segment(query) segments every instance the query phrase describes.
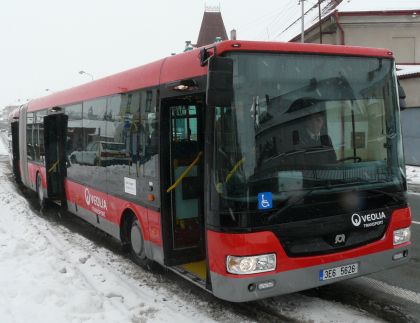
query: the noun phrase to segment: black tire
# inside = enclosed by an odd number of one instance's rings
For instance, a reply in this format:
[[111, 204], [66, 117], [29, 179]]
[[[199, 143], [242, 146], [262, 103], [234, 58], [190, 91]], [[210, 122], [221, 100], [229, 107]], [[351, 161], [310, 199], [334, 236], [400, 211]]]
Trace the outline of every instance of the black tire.
[[128, 228], [127, 232], [129, 244], [130, 254], [131, 259], [137, 264], [147, 269], [151, 269], [153, 262], [147, 258], [145, 250], [145, 245], [141, 226], [137, 218], [134, 215]]
[[41, 210], [45, 208], [46, 206], [46, 200], [44, 196], [44, 192], [42, 186], [41, 176], [40, 176], [38, 172], [36, 179], [36, 192], [38, 200], [39, 205]]

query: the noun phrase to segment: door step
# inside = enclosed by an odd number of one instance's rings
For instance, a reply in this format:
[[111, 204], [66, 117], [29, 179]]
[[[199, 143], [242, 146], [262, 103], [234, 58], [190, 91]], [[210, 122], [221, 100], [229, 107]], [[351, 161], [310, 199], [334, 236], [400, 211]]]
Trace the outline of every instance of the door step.
[[168, 267], [168, 268], [192, 282], [202, 288], [206, 288], [206, 275], [207, 269], [205, 260], [201, 260], [203, 261], [194, 262], [181, 265]]

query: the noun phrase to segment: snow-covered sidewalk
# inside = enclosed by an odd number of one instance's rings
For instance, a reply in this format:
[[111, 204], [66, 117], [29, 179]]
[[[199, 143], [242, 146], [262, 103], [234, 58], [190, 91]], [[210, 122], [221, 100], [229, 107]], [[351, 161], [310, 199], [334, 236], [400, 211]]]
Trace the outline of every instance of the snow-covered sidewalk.
[[[161, 322], [193, 322], [212, 321], [205, 313], [190, 305], [187, 300], [183, 300], [159, 287], [156, 276], [132, 264], [128, 260], [105, 249], [97, 247], [90, 241], [76, 233], [72, 233], [66, 228], [48, 221], [36, 215], [30, 208], [27, 201], [16, 191], [5, 174], [4, 151], [0, 151], [0, 190], [0, 322], [145, 322], [149, 320]], [[131, 271], [136, 279], [118, 272], [118, 261], [125, 263], [124, 270]]]

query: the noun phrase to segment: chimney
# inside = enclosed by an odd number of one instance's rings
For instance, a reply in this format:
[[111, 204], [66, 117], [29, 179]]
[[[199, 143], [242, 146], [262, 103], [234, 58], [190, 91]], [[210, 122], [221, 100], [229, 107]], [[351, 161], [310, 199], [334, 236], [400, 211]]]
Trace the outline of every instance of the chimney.
[[236, 29], [232, 29], [230, 32], [230, 40], [236, 40], [237, 38], [237, 33]]
[[191, 43], [191, 41], [185, 41], [185, 47], [184, 52], [189, 51], [193, 49], [193, 47]]

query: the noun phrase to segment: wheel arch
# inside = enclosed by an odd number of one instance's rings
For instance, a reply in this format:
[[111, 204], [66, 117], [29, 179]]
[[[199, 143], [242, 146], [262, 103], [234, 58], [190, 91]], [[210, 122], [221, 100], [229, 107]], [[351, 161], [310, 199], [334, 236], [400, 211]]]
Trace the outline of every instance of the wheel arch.
[[124, 249], [127, 250], [129, 247], [130, 242], [129, 233], [131, 229], [131, 224], [133, 219], [137, 219], [140, 226], [141, 233], [145, 244], [144, 247], [146, 257], [153, 262], [153, 253], [150, 245], [147, 224], [144, 222], [147, 221], [147, 213], [142, 216], [136, 211], [134, 207], [130, 206], [126, 206], [121, 214], [120, 223], [120, 240]]
[[124, 244], [128, 242], [127, 240], [127, 236], [130, 228], [131, 222], [133, 218], [137, 218], [138, 222], [139, 222], [143, 237], [144, 238], [148, 237], [148, 235], [146, 231], [146, 227], [144, 223], [144, 219], [140, 216], [137, 213], [134, 208], [130, 206], [126, 206], [122, 212], [121, 214], [120, 221], [120, 238], [122, 243]]

